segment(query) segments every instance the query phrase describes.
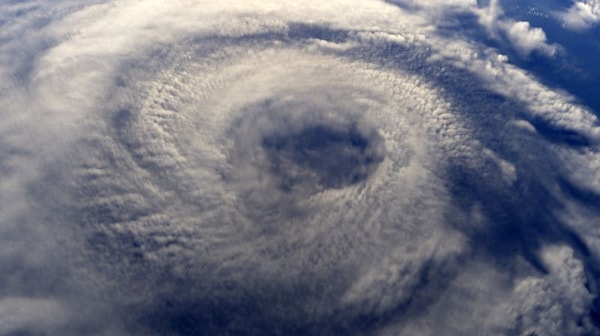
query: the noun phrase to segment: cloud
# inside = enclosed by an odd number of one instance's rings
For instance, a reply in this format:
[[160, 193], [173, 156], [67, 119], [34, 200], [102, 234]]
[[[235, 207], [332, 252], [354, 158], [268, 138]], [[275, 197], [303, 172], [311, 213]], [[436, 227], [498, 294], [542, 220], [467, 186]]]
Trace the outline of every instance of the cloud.
[[[585, 311], [585, 302], [588, 298], [589, 294], [583, 286], [585, 277], [583, 268], [581, 263], [573, 258], [573, 251], [563, 246], [549, 246], [542, 252], [544, 260], [549, 266], [552, 275], [543, 279], [538, 279], [530, 277], [521, 280], [514, 289], [514, 295], [521, 298], [519, 306], [507, 308], [510, 314], [515, 314], [520, 323], [514, 323], [519, 333], [527, 334], [532, 332], [542, 334], [551, 334], [558, 330], [564, 330], [574, 334], [578, 334], [577, 317]], [[572, 299], [567, 302], [561, 300], [557, 301], [549, 298], [557, 297], [557, 292], [564, 293]]]
[[17, 333], [26, 330], [33, 332], [56, 332], [60, 325], [68, 321], [68, 314], [65, 309], [59, 303], [48, 300], [43, 300], [12, 298], [5, 298], [0, 303], [0, 333], [7, 335]]
[[554, 56], [558, 50], [558, 46], [553, 44], [548, 44], [545, 32], [540, 28], [532, 28], [529, 22], [525, 21], [515, 21], [504, 17], [504, 12], [497, 0], [492, 0], [488, 7], [475, 10], [479, 17], [480, 24], [483, 25], [494, 38], [498, 39], [500, 33], [505, 34], [507, 39], [516, 51], [522, 57], [527, 57], [533, 52], [537, 52], [543, 55], [550, 56]]
[[529, 23], [525, 21], [520, 21], [511, 24], [506, 30], [507, 35], [509, 40], [521, 55], [526, 56], [530, 54], [534, 51], [538, 51], [543, 54], [550, 56], [552, 56], [557, 52], [557, 47], [546, 43], [546, 36], [544, 32], [541, 28], [531, 28]]
[[600, 21], [600, 2], [593, 0], [587, 0], [583, 1], [578, 1], [574, 2], [573, 6], [563, 13], [557, 14], [563, 21], [564, 25], [569, 29], [580, 31], [590, 29]]
[[422, 17], [429, 20], [431, 25], [440, 26], [446, 24], [450, 26], [457, 25], [452, 20], [453, 15], [470, 15], [474, 14], [477, 18], [480, 25], [484, 27], [491, 38], [500, 41], [505, 38], [512, 48], [517, 52], [520, 57], [526, 58], [534, 52], [551, 57], [555, 55], [559, 49], [558, 45], [548, 43], [546, 35], [542, 28], [535, 27], [531, 27], [529, 22], [525, 21], [516, 21], [506, 17], [503, 9], [498, 0], [491, 0], [487, 6], [482, 6], [476, 1], [467, 0], [445, 1], [390, 1], [405, 7], [418, 10]]
[[[574, 152], [559, 139], [550, 144], [544, 136], [568, 130], [587, 139], [588, 151], [594, 151], [598, 134], [595, 115], [566, 93], [543, 85], [496, 50], [463, 36], [461, 31], [444, 31], [432, 18], [446, 15], [442, 3], [360, 1], [293, 4], [275, 1], [259, 4], [230, 1], [215, 3], [113, 1], [101, 3], [12, 4], [6, 12], [0, 54], [28, 56], [1, 58], [0, 71], [11, 79], [1, 84], [0, 99], [5, 117], [0, 124], [0, 228], [2, 232], [0, 292], [0, 332], [94, 333], [109, 335], [306, 333], [415, 334], [464, 334], [474, 331], [562, 331], [570, 335], [593, 330], [586, 313], [593, 296], [585, 289], [585, 271], [592, 257], [584, 258], [576, 234], [588, 227], [557, 215], [567, 202], [555, 181], [579, 170], [562, 162]], [[534, 52], [552, 55], [556, 52], [541, 29], [505, 18], [496, 1], [487, 9], [477, 9], [474, 1], [452, 1], [453, 13], [477, 13], [489, 32], [504, 36], [524, 58]], [[592, 167], [593, 156], [582, 156], [577, 166]], [[568, 321], [584, 320], [580, 327]]]

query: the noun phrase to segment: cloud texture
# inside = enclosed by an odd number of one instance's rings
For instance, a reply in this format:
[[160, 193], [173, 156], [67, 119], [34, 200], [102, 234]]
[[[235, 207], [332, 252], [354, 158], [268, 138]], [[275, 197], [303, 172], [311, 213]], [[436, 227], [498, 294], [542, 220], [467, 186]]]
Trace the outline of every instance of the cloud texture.
[[600, 231], [595, 226], [600, 188], [597, 117], [566, 91], [549, 87], [509, 61], [507, 55], [461, 30], [460, 17], [487, 28], [488, 38], [505, 38], [522, 58], [535, 53], [555, 57], [558, 46], [548, 43], [545, 32], [527, 22], [505, 18], [497, 1], [484, 8], [472, 0], [437, 3], [409, 1], [306, 1], [301, 4], [282, 2], [124, 1], [12, 3], [1, 4], [0, 121], [0, 333], [8, 335], [45, 333], [67, 335], [306, 335], [450, 335], [487, 334], [587, 335], [593, 332]]
[[560, 15], [566, 27], [577, 31], [586, 30], [596, 25], [600, 22], [600, 2], [593, 0], [587, 0], [583, 1], [574, 1], [573, 5], [564, 13]]

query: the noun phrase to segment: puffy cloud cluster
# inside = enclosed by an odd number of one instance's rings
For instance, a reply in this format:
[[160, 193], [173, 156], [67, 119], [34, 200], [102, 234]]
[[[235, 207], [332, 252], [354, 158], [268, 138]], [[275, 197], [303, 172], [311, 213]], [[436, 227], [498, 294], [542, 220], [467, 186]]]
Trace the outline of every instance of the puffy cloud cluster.
[[508, 61], [504, 54], [439, 23], [456, 15], [471, 15], [494, 36], [502, 34], [524, 58], [534, 52], [555, 56], [557, 47], [547, 43], [543, 30], [505, 17], [497, 1], [482, 9], [475, 1], [427, 2], [409, 1], [249, 2], [124, 1], [3, 3], [0, 55], [0, 114], [0, 296], [0, 334], [123, 335], [266, 334], [455, 335], [474, 334], [583, 334], [595, 330], [589, 314], [593, 297], [595, 256], [600, 250], [594, 229], [585, 219], [597, 207], [575, 197], [582, 184], [581, 175], [596, 179], [597, 117], [565, 92], [551, 89]]
[[540, 28], [532, 28], [529, 22], [525, 21], [517, 21], [503, 17], [504, 14], [498, 0], [491, 0], [489, 6], [482, 9], [477, 10], [479, 17], [479, 22], [496, 38], [501, 31], [503, 33], [514, 48], [522, 57], [526, 57], [535, 51], [547, 56], [554, 56], [558, 49], [558, 45], [548, 44], [545, 32]]
[[499, 0], [490, 0], [488, 5], [482, 6], [476, 1], [467, 0], [443, 1], [395, 0], [393, 2], [409, 8], [412, 10], [418, 10], [423, 18], [427, 18], [432, 25], [443, 26], [449, 21], [456, 20], [455, 16], [473, 15], [477, 18], [478, 22], [485, 28], [490, 37], [498, 41], [506, 40], [517, 53], [521, 57], [526, 58], [534, 52], [550, 57], [555, 55], [560, 48], [559, 45], [548, 43], [546, 34], [542, 28], [536, 27], [531, 27], [530, 23], [526, 21], [517, 21], [506, 17]]
[[567, 28], [579, 31], [589, 29], [600, 22], [600, 2], [596, 0], [585, 0], [583, 1], [575, 1], [572, 7], [566, 12], [559, 15]]

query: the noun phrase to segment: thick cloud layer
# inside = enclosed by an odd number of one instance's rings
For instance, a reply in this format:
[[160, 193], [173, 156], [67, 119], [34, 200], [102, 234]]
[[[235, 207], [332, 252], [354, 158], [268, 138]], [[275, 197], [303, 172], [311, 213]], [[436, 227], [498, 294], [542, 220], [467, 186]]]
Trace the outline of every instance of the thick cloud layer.
[[483, 6], [474, 1], [427, 2], [411, 1], [250, 2], [124, 1], [105, 2], [17, 2], [1, 4], [0, 87], [0, 231], [0, 334], [121, 335], [506, 335], [594, 335], [600, 312], [593, 305], [597, 290], [600, 232], [596, 227], [600, 186], [597, 117], [570, 88], [553, 86], [520, 66], [533, 58], [559, 63], [563, 49], [544, 30], [521, 18], [508, 17], [497, 0]]

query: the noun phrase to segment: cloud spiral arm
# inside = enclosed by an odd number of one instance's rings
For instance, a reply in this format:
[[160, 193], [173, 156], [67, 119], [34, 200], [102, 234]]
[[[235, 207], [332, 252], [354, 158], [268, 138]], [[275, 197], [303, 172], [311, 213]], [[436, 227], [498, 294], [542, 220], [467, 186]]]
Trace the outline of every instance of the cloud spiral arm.
[[[48, 14], [49, 26], [30, 41], [49, 40], [47, 48], [26, 50], [32, 57], [23, 61], [2, 60], [2, 73], [21, 68], [2, 89], [7, 119], [2, 125], [0, 166], [8, 184], [2, 185], [2, 229], [10, 240], [37, 245], [34, 249], [11, 243], [0, 255], [14, 277], [3, 279], [0, 319], [9, 319], [1, 333], [51, 331], [66, 334], [130, 335], [253, 334], [471, 334], [483, 329], [488, 334], [585, 334], [594, 328], [590, 319], [598, 236], [584, 219], [593, 209], [564, 190], [579, 191], [578, 174], [594, 173], [597, 132], [595, 116], [564, 93], [547, 88], [491, 48], [439, 34], [429, 16], [377, 1], [296, 5], [273, 2], [259, 4], [122, 1], [62, 9], [68, 14]], [[14, 30], [37, 31], [12, 19]], [[22, 15], [41, 16], [46, 4]], [[9, 43], [1, 47], [14, 53], [23, 47]], [[586, 153], [569, 148], [576, 138]], [[35, 273], [47, 276], [17, 285]], [[563, 162], [566, 157], [583, 163], [571, 166]]]

